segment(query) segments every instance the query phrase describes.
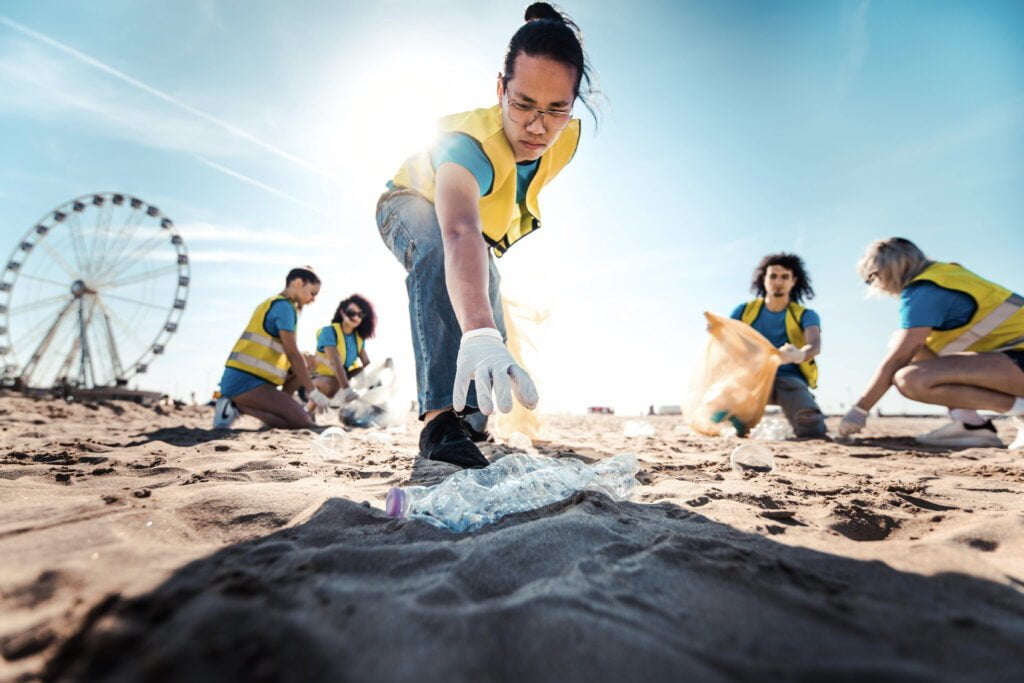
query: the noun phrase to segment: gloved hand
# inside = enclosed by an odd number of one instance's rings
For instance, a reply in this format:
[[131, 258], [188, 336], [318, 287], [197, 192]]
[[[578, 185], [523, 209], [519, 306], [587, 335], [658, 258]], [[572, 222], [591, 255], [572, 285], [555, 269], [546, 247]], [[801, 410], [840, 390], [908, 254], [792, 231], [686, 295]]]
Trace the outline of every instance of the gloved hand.
[[868, 414], [868, 412], [859, 407], [854, 405], [843, 418], [838, 427], [838, 434], [842, 437], [847, 437], [860, 431], [865, 427]]
[[318, 413], [324, 413], [328, 410], [330, 399], [318, 389], [314, 388], [308, 395], [308, 399], [314, 403], [315, 403], [316, 407]]
[[456, 375], [453, 393], [453, 406], [456, 412], [464, 411], [470, 382], [475, 380], [478, 406], [482, 413], [489, 415], [493, 413], [495, 405], [491, 395], [493, 390], [499, 411], [508, 413], [513, 408], [512, 393], [526, 407], [532, 409], [537, 405], [538, 395], [534, 383], [524, 369], [518, 366], [504, 344], [500, 333], [495, 328], [482, 328], [463, 333], [457, 360]]
[[792, 363], [802, 363], [806, 358], [807, 353], [789, 342], [778, 348], [783, 364]]
[[353, 388], [349, 387], [342, 391], [341, 395], [341, 399], [343, 403], [348, 403], [359, 398], [359, 395]]

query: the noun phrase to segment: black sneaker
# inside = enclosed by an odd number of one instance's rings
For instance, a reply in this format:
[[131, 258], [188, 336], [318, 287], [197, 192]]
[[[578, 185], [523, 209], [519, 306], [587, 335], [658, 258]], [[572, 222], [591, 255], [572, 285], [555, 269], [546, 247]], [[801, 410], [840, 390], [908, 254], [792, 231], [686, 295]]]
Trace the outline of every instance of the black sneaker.
[[466, 431], [460, 418], [451, 411], [447, 411], [432, 419], [421, 431], [419, 442], [420, 456], [428, 460], [446, 462], [464, 468], [486, 468], [490, 463], [473, 443]]
[[471, 440], [476, 443], [483, 442], [488, 442], [493, 440], [491, 435], [487, 429], [488, 417], [479, 411], [462, 416], [463, 426]]

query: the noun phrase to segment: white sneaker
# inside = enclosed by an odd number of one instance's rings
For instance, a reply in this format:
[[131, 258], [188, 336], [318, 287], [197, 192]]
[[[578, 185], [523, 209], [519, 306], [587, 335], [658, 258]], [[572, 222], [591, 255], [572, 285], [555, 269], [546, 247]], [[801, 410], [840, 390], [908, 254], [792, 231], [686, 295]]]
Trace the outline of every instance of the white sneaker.
[[1024, 417], [1018, 416], [1014, 416], [1012, 420], [1017, 429], [1016, 437], [1008, 447], [1009, 450], [1024, 450]]
[[915, 441], [924, 445], [943, 447], [1004, 447], [1003, 443], [998, 436], [991, 420], [986, 421], [984, 425], [977, 426], [969, 425], [955, 420], [927, 433], [915, 437]]
[[213, 429], [227, 429], [240, 417], [240, 412], [233, 402], [229, 399], [225, 397], [221, 397], [216, 400], [215, 411], [213, 422]]

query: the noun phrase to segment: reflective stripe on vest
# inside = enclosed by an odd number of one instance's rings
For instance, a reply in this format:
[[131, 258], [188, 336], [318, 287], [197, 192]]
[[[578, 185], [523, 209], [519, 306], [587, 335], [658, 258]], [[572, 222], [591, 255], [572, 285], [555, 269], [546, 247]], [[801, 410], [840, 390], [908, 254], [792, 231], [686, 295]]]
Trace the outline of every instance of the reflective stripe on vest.
[[[938, 352], [940, 356], [963, 352], [990, 334], [1019, 311], [1024, 305], [1024, 297], [1017, 294], [1012, 294], [1007, 299], [986, 316], [967, 329]], [[1024, 337], [1010, 342], [995, 350], [1009, 350], [1024, 342]]]
[[249, 332], [244, 332], [239, 338], [265, 346], [279, 353], [285, 353], [283, 346], [273, 338], [266, 335]]
[[[283, 384], [290, 366], [290, 362], [279, 339], [268, 334], [265, 327], [266, 318], [273, 304], [280, 300], [289, 301], [285, 297], [278, 295], [266, 300], [256, 307], [248, 323], [229, 354], [226, 366], [251, 374], [275, 385]], [[294, 308], [295, 304], [288, 302]]]
[[283, 382], [287, 376], [287, 369], [283, 369], [262, 360], [241, 352], [234, 351], [229, 354], [229, 361], [234, 361], [250, 367], [257, 368], [272, 375]]
[[962, 326], [948, 330], [932, 329], [925, 342], [930, 351], [940, 356], [963, 352], [990, 352], [1024, 348], [1024, 298], [1008, 289], [979, 276], [956, 263], [934, 262], [911, 280], [911, 284], [924, 281], [950, 291], [958, 292], [970, 296], [976, 307], [971, 319]]

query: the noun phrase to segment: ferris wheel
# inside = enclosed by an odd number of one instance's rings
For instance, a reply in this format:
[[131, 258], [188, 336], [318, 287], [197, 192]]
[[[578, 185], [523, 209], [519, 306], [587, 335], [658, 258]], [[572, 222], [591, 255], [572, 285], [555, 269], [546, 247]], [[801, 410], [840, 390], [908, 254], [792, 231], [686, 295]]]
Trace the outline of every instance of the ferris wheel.
[[163, 353], [184, 312], [189, 287], [190, 269], [186, 247], [170, 220], [157, 207], [123, 193], [97, 193], [76, 198], [47, 213], [21, 238], [0, 274], [0, 369], [6, 382], [17, 382], [20, 386], [46, 389], [68, 384], [83, 388], [124, 386], [132, 376], [146, 372], [153, 359]]

